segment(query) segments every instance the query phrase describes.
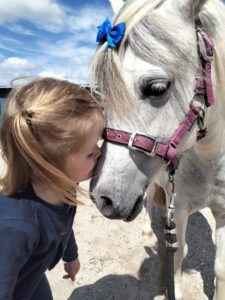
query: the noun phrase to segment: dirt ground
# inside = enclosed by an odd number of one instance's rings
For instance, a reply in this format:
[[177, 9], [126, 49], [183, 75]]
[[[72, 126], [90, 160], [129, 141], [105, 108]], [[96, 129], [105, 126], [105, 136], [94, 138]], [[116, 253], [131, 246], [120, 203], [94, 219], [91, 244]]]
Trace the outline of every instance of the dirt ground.
[[[81, 264], [81, 268], [74, 283], [69, 280], [61, 279], [64, 273], [62, 263], [59, 263], [53, 271], [47, 273], [53, 293], [54, 300], [139, 300], [159, 300], [164, 299], [163, 294], [163, 286], [165, 274], [163, 270], [164, 263], [160, 263], [158, 252], [159, 247], [154, 237], [150, 240], [142, 237], [142, 230], [144, 219], [144, 211], [133, 221], [129, 223], [121, 221], [112, 221], [104, 218], [90, 201], [86, 200], [87, 206], [78, 208], [74, 228], [79, 249], [79, 256]], [[214, 280], [213, 263], [215, 254], [214, 241], [214, 221], [210, 212], [207, 208], [200, 212], [193, 214], [189, 219], [189, 223], [187, 233], [187, 239], [189, 250], [188, 255], [183, 264], [183, 278], [182, 287], [184, 295], [184, 300], [203, 300], [212, 299], [214, 290]], [[160, 209], [154, 209], [154, 215], [153, 226], [156, 233], [160, 236], [161, 232], [160, 213]], [[87, 187], [89, 182], [85, 182], [83, 186]]]

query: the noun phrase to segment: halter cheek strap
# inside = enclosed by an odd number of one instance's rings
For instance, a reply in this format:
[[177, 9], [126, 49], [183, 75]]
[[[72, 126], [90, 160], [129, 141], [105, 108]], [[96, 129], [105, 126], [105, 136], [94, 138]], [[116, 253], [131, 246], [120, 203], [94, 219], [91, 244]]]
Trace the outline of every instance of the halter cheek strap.
[[[158, 139], [153, 138], [140, 133], [129, 133], [125, 131], [116, 130], [111, 128], [105, 128], [103, 135], [103, 139], [107, 141], [127, 146], [131, 150], [137, 150], [149, 156], [153, 156], [157, 155], [161, 157], [163, 162], [169, 172], [175, 171], [178, 168], [179, 160], [177, 156], [177, 148], [182, 141], [183, 141], [187, 134], [191, 129], [196, 120], [198, 120], [199, 129], [197, 139], [198, 140], [206, 135], [207, 130], [204, 126], [204, 110], [200, 107], [193, 106], [191, 101], [190, 108], [184, 119], [170, 139], [165, 143], [158, 142]], [[213, 94], [211, 72], [211, 64], [213, 57], [214, 44], [212, 39], [204, 32], [203, 32], [200, 20], [196, 20], [196, 30], [199, 47], [198, 51], [199, 57], [199, 65], [197, 73], [196, 84], [194, 91], [194, 96], [201, 96], [204, 98], [205, 106], [207, 107], [215, 103]]]
[[205, 105], [208, 107], [214, 104], [215, 102], [213, 94], [212, 82], [211, 71], [212, 70], [211, 65], [212, 59], [213, 61], [214, 44], [213, 40], [202, 30], [200, 20], [199, 22], [199, 18], [196, 22], [196, 26], [197, 26], [196, 30], [199, 49], [199, 59], [200, 61], [198, 69], [195, 90], [195, 95], [200, 95], [204, 97], [205, 99]]

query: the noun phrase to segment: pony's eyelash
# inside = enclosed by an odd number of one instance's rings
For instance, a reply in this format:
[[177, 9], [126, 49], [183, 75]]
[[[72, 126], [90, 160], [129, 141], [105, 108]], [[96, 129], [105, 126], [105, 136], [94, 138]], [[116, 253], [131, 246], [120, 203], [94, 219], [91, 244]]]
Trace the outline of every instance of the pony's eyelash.
[[147, 99], [147, 98], [151, 99], [152, 97], [154, 98], [158, 98], [163, 96], [169, 89], [171, 85], [171, 82], [169, 81], [164, 81], [160, 80], [160, 81], [153, 80], [144, 84], [140, 87], [140, 91], [143, 99]]

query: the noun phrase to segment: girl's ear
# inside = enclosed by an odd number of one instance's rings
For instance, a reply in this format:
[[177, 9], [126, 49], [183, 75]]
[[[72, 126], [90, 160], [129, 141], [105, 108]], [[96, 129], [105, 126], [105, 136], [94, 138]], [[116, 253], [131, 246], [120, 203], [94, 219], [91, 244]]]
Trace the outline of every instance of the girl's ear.
[[173, 6], [178, 8], [178, 9], [185, 18], [192, 18], [190, 19], [196, 18], [201, 10], [202, 6], [209, 0], [172, 0], [173, 4], [172, 4]]
[[109, 0], [110, 3], [113, 11], [116, 15], [118, 12], [124, 4], [124, 1], [122, 0]]

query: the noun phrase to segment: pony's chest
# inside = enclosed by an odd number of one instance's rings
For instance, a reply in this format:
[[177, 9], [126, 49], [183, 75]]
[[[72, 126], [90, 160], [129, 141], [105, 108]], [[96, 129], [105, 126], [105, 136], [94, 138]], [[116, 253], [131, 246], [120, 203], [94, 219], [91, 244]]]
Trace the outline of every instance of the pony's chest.
[[[182, 198], [192, 209], [199, 209], [206, 206], [211, 202], [214, 197], [215, 186], [215, 182], [218, 174], [216, 169], [213, 163], [209, 163], [205, 164], [198, 160], [195, 156], [188, 155], [183, 157], [179, 167], [176, 173], [175, 181], [176, 185], [176, 189], [178, 198]], [[225, 180], [220, 184], [225, 187]]]

